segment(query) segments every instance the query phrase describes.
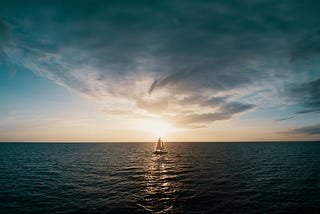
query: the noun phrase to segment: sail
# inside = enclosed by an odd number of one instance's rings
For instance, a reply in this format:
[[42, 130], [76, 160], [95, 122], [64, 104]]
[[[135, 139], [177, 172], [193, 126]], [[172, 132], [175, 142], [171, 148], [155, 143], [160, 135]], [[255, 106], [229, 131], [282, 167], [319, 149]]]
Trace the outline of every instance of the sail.
[[165, 149], [163, 141], [161, 139], [161, 149], [164, 150]]
[[159, 138], [158, 142], [157, 142], [155, 150], [162, 150], [162, 146], [163, 142], [162, 143], [161, 138]]
[[163, 141], [162, 142], [161, 138], [159, 138], [157, 144], [156, 142], [155, 151], [152, 153], [159, 155], [165, 154], [167, 153], [165, 149]]

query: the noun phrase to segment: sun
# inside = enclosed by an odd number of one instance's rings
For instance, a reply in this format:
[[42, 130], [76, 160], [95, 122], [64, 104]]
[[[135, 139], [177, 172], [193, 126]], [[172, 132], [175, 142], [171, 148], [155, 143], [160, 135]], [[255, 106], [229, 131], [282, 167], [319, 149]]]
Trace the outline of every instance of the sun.
[[172, 125], [160, 119], [152, 119], [148, 120], [144, 120], [140, 122], [139, 127], [140, 125], [139, 129], [142, 129], [147, 132], [151, 134], [155, 137], [157, 138], [160, 137], [164, 138], [168, 136], [168, 135], [173, 129]]

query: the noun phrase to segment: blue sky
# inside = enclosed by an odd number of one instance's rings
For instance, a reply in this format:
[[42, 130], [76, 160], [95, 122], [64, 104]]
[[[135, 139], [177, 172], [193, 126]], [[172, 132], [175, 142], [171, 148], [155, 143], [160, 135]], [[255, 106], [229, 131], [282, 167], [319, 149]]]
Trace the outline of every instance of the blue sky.
[[319, 140], [320, 134], [320, 62], [320, 18], [318, 14], [320, 4], [316, 1], [237, 1], [99, 1], [31, 1], [26, 4], [20, 0], [3, 1], [0, 11], [0, 121], [0, 141], [122, 141], [151, 140], [161, 133], [171, 140], [207, 141], [266, 140]]

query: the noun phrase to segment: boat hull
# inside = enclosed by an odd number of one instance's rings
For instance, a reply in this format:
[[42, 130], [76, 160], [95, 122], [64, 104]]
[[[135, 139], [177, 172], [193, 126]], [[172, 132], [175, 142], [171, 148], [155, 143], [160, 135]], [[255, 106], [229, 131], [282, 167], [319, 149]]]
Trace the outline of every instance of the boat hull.
[[153, 154], [160, 155], [167, 154], [167, 152], [165, 151], [154, 151]]

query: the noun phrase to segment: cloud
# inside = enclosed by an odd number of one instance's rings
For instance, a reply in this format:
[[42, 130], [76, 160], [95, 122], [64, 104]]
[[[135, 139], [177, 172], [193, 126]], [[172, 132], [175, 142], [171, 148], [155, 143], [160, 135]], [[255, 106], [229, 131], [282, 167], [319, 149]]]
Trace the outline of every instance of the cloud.
[[319, 135], [320, 133], [320, 124], [316, 124], [318, 125], [308, 126], [304, 127], [291, 130], [289, 133], [294, 134], [300, 134], [315, 135]]
[[320, 52], [320, 30], [313, 32], [305, 36], [294, 44], [292, 49], [291, 52], [291, 59], [292, 61], [301, 60], [307, 60], [311, 59], [315, 56], [319, 56]]
[[273, 120], [273, 122], [278, 122], [288, 120], [295, 118], [296, 117], [292, 116], [290, 117], [286, 117]]
[[136, 2], [126, 1], [79, 1], [75, 4], [70, 2], [44, 1], [30, 1], [26, 4], [20, 0], [3, 1], [4, 7], [0, 7], [0, 13], [7, 21], [0, 21], [0, 35], [5, 35], [3, 31], [5, 22], [11, 29], [10, 43], [0, 43], [1, 52], [13, 63], [27, 68], [64, 86], [85, 95], [94, 97], [118, 108], [119, 104], [117, 100], [126, 100], [127, 104], [147, 113], [156, 114], [184, 126], [203, 126], [215, 121], [230, 119], [235, 115], [253, 108], [255, 103], [249, 103], [242, 96], [257, 93], [262, 90], [269, 91], [270, 87], [283, 87], [287, 79], [294, 78], [300, 72], [289, 68], [290, 54], [295, 58], [302, 57], [301, 52], [316, 52], [306, 50], [319, 38], [301, 39], [313, 32], [314, 27], [320, 24], [318, 13], [319, 5], [300, 5], [299, 0], [286, 3], [263, 1], [233, 1], [223, 2], [201, 1], [140, 1]]
[[318, 79], [308, 82], [292, 86], [288, 90], [287, 92], [290, 97], [295, 101], [299, 103], [304, 107], [308, 109], [306, 110], [305, 110], [297, 112], [297, 114], [312, 113], [319, 113], [320, 111], [320, 78], [319, 77]]
[[[158, 79], [153, 82], [149, 90], [150, 95], [156, 88], [170, 87], [176, 90], [182, 89], [185, 90], [194, 90], [194, 88], [200, 89], [202, 88], [211, 89], [215, 91], [225, 91], [229, 90], [250, 84], [252, 84], [256, 81], [259, 81], [261, 76], [263, 75], [262, 72], [250, 66], [250, 59], [243, 58], [239, 55], [240, 56], [228, 56], [232, 59], [212, 59], [204, 61], [201, 61], [200, 65], [196, 64], [200, 62], [195, 61], [195, 65], [191, 65], [186, 69], [182, 69], [166, 76], [161, 79]], [[255, 58], [252, 55], [251, 58]]]
[[15, 73], [15, 70], [8, 57], [5, 51], [6, 45], [9, 43], [10, 39], [10, 32], [9, 27], [3, 19], [4, 18], [0, 17], [0, 63], [4, 63], [8, 68], [12, 77]]
[[192, 95], [194, 96], [184, 97], [180, 102], [180, 104], [183, 105], [195, 105], [195, 104], [199, 105], [203, 107], [215, 107], [220, 105], [226, 103], [228, 97], [211, 97], [209, 98], [200, 96], [196, 96]]
[[6, 25], [2, 18], [0, 16], [0, 44], [1, 52], [3, 47], [3, 46], [5, 42], [6, 42], [8, 38], [7, 39], [8, 35], [8, 31], [7, 33], [8, 30]]
[[222, 109], [224, 113], [225, 112], [230, 114], [234, 114], [239, 113], [245, 111], [254, 107], [255, 106], [251, 104], [247, 104], [236, 102], [229, 102], [231, 103], [226, 103], [223, 107]]
[[194, 112], [181, 115], [176, 115], [175, 117], [171, 118], [170, 117], [171, 121], [172, 122], [180, 126], [186, 126], [195, 128], [199, 128], [205, 126], [206, 126], [211, 123], [220, 120], [225, 120], [230, 119], [236, 114], [252, 109], [255, 105], [235, 102], [226, 102], [222, 105], [220, 105], [220, 107], [213, 112], [203, 113], [194, 113]]
[[313, 113], [320, 113], [320, 108], [319, 110], [315, 109], [311, 109], [309, 110], [305, 110], [296, 112], [296, 114], [300, 114]]

